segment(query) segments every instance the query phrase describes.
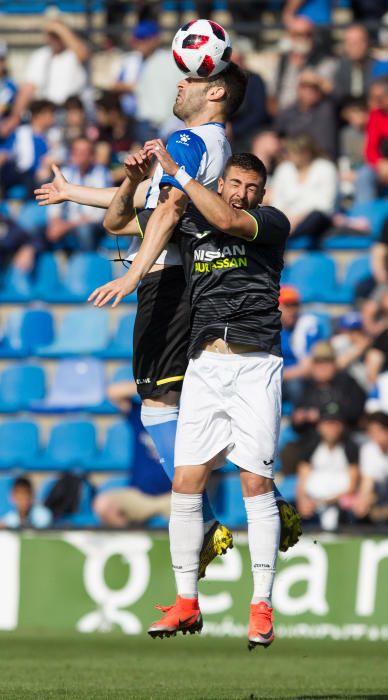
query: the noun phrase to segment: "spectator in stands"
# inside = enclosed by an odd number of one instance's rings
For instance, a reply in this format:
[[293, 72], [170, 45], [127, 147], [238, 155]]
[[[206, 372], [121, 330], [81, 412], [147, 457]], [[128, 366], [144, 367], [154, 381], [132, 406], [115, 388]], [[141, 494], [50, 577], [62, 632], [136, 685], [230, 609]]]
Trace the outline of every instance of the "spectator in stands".
[[368, 415], [367, 426], [368, 441], [361, 446], [360, 457], [361, 484], [353, 505], [353, 510], [358, 519], [368, 517], [374, 521], [388, 520], [388, 414], [380, 411]]
[[382, 374], [386, 374], [388, 370], [388, 331], [387, 324], [384, 329], [372, 342], [365, 358], [365, 369], [367, 378], [370, 384], [375, 385], [379, 380], [379, 376]]
[[[340, 131], [340, 145], [339, 150], [341, 159], [347, 158], [347, 170], [353, 171], [364, 163], [364, 152], [365, 130], [368, 119], [368, 111], [366, 102], [363, 97], [351, 97], [344, 101], [341, 111], [341, 118], [344, 123]], [[354, 181], [353, 173], [350, 181]]]
[[380, 101], [380, 106], [370, 111], [366, 132], [366, 140], [365, 155], [367, 164], [359, 169], [356, 180], [355, 201], [358, 203], [364, 203], [376, 199], [376, 197], [388, 196], [388, 75], [379, 79], [379, 84], [382, 89]]
[[335, 158], [337, 153], [337, 123], [335, 109], [331, 100], [326, 94], [324, 81], [317, 72], [307, 68], [299, 75], [296, 102], [287, 108], [280, 111], [275, 120], [275, 129], [281, 137], [295, 136], [301, 134], [309, 134], [317, 146], [328, 157]]
[[296, 288], [289, 285], [283, 285], [280, 289], [279, 306], [282, 316], [281, 345], [284, 363], [283, 381], [284, 379], [283, 396], [284, 401], [291, 401], [294, 405], [302, 399], [304, 384], [303, 380], [309, 375], [311, 364], [310, 351], [314, 344], [322, 339], [322, 332], [317, 317], [307, 313], [300, 316], [300, 297]]
[[372, 337], [377, 338], [388, 328], [388, 284], [381, 284], [376, 287], [368, 300], [364, 303], [362, 307], [363, 323], [366, 330]]
[[130, 46], [131, 50], [122, 57], [120, 69], [116, 82], [111, 89], [121, 96], [121, 105], [124, 113], [129, 117], [135, 118], [137, 109], [136, 102], [136, 91], [138, 81], [145, 63], [160, 46], [160, 29], [157, 23], [152, 20], [141, 20], [134, 28], [130, 37]]
[[114, 182], [122, 182], [125, 176], [125, 172], [122, 163], [124, 157], [132, 147], [134, 142], [134, 122], [124, 114], [122, 110], [119, 97], [113, 93], [105, 93], [95, 102], [97, 134], [96, 158], [98, 162], [104, 165], [111, 170], [111, 177]]
[[369, 390], [369, 383], [366, 371], [365, 360], [366, 353], [371, 343], [371, 339], [365, 331], [363, 327], [362, 317], [360, 313], [356, 311], [352, 311], [347, 313], [340, 317], [337, 323], [336, 333], [331, 339], [331, 344], [334, 350], [336, 357], [336, 364], [339, 370], [344, 370], [348, 371], [349, 375], [355, 379], [365, 392]]
[[87, 133], [88, 128], [85, 108], [81, 99], [77, 95], [72, 95], [66, 99], [63, 105], [64, 115], [64, 120], [63, 133], [62, 137], [65, 145], [68, 149], [75, 139], [85, 136]]
[[303, 518], [310, 519], [318, 515], [322, 529], [327, 530], [337, 530], [342, 503], [355, 493], [358, 484], [359, 472], [358, 466], [359, 458], [359, 451], [355, 442], [347, 433], [346, 423], [337, 404], [332, 403], [321, 409], [316, 434], [304, 447], [302, 451], [302, 458], [298, 468], [297, 501], [297, 508]]
[[[366, 404], [366, 413], [372, 413], [376, 411], [382, 411], [388, 414], [388, 372], [387, 363], [388, 355], [385, 355], [384, 371], [377, 375], [375, 383], [371, 389]], [[387, 336], [385, 339], [385, 349], [387, 349]]]
[[261, 159], [265, 165], [269, 178], [269, 186], [267, 189], [268, 196], [270, 192], [270, 185], [273, 173], [277, 164], [279, 163], [283, 154], [281, 142], [277, 134], [272, 129], [266, 129], [260, 131], [252, 137], [251, 145], [249, 151]]
[[231, 59], [247, 73], [248, 79], [244, 100], [239, 110], [232, 118], [231, 122], [233, 138], [232, 144], [234, 152], [244, 152], [249, 151], [250, 142], [253, 135], [267, 124], [269, 120], [266, 103], [266, 86], [261, 76], [247, 69], [243, 53], [234, 42], [234, 48]]
[[68, 97], [75, 94], [82, 95], [87, 83], [87, 74], [84, 66], [89, 56], [89, 52], [86, 42], [79, 37], [59, 18], [49, 19], [44, 26], [46, 41], [45, 46], [33, 52], [28, 62], [24, 79], [17, 94], [11, 116], [1, 124], [0, 131], [2, 135], [7, 135], [16, 127], [33, 99], [44, 99], [49, 100], [59, 106], [63, 104]]
[[294, 104], [297, 99], [299, 76], [308, 67], [313, 68], [316, 73], [320, 75], [324, 82], [326, 89], [330, 89], [336, 62], [327, 52], [327, 46], [319, 46], [313, 24], [306, 16], [293, 17], [288, 23], [287, 32], [280, 46], [284, 46], [284, 50], [277, 54], [277, 63], [272, 72], [273, 78], [268, 85], [271, 113], [282, 111]]
[[170, 497], [171, 485], [162, 468], [153, 444], [147, 433], [144, 429], [140, 417], [140, 404], [133, 399], [136, 394], [136, 386], [134, 382], [127, 381], [115, 382], [108, 387], [108, 397], [112, 403], [116, 404], [125, 415], [133, 430], [134, 438], [134, 451], [133, 462], [128, 481], [128, 486], [103, 492], [97, 496], [93, 503], [93, 507], [96, 513], [101, 519], [103, 524], [110, 527], [127, 527], [129, 523], [137, 523], [144, 522], [155, 516], [169, 517], [170, 509]]
[[330, 25], [331, 21], [332, 4], [331, 0], [285, 0], [282, 16], [283, 21], [286, 25], [295, 17], [306, 17], [315, 25]]
[[339, 105], [342, 105], [347, 98], [351, 97], [365, 97], [373, 78], [373, 70], [374, 62], [370, 55], [370, 41], [368, 29], [364, 26], [360, 24], [354, 24], [344, 30], [343, 41], [342, 54], [335, 72], [334, 79], [333, 94]]
[[0, 42], [0, 121], [9, 115], [17, 92], [17, 88], [14, 82], [8, 77], [7, 54], [7, 46], [5, 42]]
[[338, 178], [335, 165], [321, 154], [311, 137], [307, 133], [285, 139], [287, 159], [276, 168], [271, 183], [271, 204], [285, 213], [291, 222], [291, 233], [292, 237], [307, 236], [311, 241], [308, 247], [317, 247], [321, 237], [330, 227], [338, 196]]
[[16, 478], [13, 484], [10, 498], [13, 504], [13, 508], [3, 516], [0, 521], [0, 526], [14, 529], [22, 527], [45, 528], [50, 527], [52, 523], [52, 514], [50, 510], [44, 506], [36, 503], [32, 484], [30, 480], [23, 476]]
[[50, 101], [43, 99], [32, 102], [30, 106], [31, 118], [30, 123], [19, 126], [0, 146], [0, 188], [6, 193], [12, 186], [21, 185], [27, 189], [26, 195], [31, 196], [38, 182], [48, 177], [51, 164], [48, 139], [49, 131], [54, 122], [55, 112], [55, 105]]
[[0, 209], [0, 273], [12, 262], [15, 267], [25, 272], [27, 264], [27, 270], [30, 270], [35, 259], [34, 250], [30, 250], [31, 242], [30, 236], [14, 219], [10, 214], [2, 209]]
[[[102, 222], [104, 215], [103, 210], [66, 201], [49, 208], [48, 213], [49, 221], [47, 231], [47, 238], [50, 243], [57, 243], [63, 239], [64, 247], [77, 247], [83, 250], [95, 250], [99, 239], [104, 233]], [[95, 164], [94, 145], [85, 137], [77, 139], [72, 143], [70, 161], [68, 165], [63, 166], [62, 170], [63, 176], [73, 184], [102, 188], [110, 186], [111, 182], [110, 176], [106, 166]]]

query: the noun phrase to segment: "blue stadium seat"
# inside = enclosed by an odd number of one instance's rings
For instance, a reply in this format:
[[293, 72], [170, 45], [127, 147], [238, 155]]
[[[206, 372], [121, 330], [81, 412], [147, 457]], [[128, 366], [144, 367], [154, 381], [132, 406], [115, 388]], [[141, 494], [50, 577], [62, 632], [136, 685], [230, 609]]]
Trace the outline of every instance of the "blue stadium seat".
[[60, 303], [69, 303], [86, 302], [89, 295], [96, 287], [103, 285], [112, 280], [112, 267], [110, 261], [98, 254], [93, 252], [74, 254], [68, 262], [62, 284], [52, 291], [53, 295], [49, 301]]
[[372, 275], [371, 264], [371, 259], [369, 255], [362, 255], [351, 260], [346, 269], [346, 270], [343, 282], [343, 286], [350, 289], [353, 295], [356, 286], [363, 280], [368, 279]]
[[283, 283], [286, 278], [288, 284], [294, 285], [300, 292], [303, 302], [323, 302], [334, 303], [338, 302], [340, 291], [336, 278], [336, 267], [334, 262], [331, 258], [324, 254], [319, 252], [311, 252], [296, 259], [289, 267], [286, 274], [283, 277]]
[[136, 315], [137, 314], [133, 313], [121, 317], [118, 324], [116, 331], [108, 346], [102, 351], [101, 356], [110, 359], [128, 359], [133, 357], [133, 332]]
[[322, 240], [322, 250], [362, 250], [369, 249], [373, 241], [370, 236], [362, 235], [334, 235]]
[[124, 471], [128, 473], [132, 467], [133, 459], [134, 436], [131, 427], [126, 420], [122, 420], [117, 422], [110, 426], [107, 432], [105, 442], [100, 452], [93, 460], [88, 463], [88, 467], [90, 471]]
[[39, 441], [39, 433], [37, 425], [30, 421], [18, 421], [7, 421], [0, 424], [0, 469], [18, 468], [23, 467], [27, 468], [32, 460], [38, 461]]
[[30, 301], [33, 296], [30, 275], [16, 268], [12, 265], [10, 265], [3, 274], [0, 280], [0, 302], [7, 303], [24, 303]]
[[32, 233], [38, 229], [46, 227], [47, 219], [47, 208], [38, 205], [37, 201], [33, 200], [24, 203], [21, 207], [18, 214], [17, 223], [25, 230]]
[[83, 410], [87, 409], [91, 406], [98, 406], [104, 400], [105, 390], [105, 376], [104, 365], [100, 360], [88, 358], [79, 358], [77, 359], [64, 359], [58, 363], [52, 385], [46, 398], [42, 400], [33, 400], [29, 402], [29, 408], [34, 411], [44, 413]]
[[39, 457], [28, 461], [29, 468], [42, 471], [53, 470], [75, 470], [83, 472], [87, 469], [87, 465], [92, 464], [96, 458], [96, 433], [95, 426], [90, 421], [70, 421], [57, 424], [52, 428], [46, 449]]
[[14, 365], [5, 369], [0, 376], [0, 412], [14, 412], [28, 409], [30, 401], [43, 399], [45, 392], [45, 374], [42, 367], [30, 365]]
[[3, 338], [0, 342], [0, 358], [24, 357], [35, 354], [35, 351], [39, 345], [51, 343], [54, 336], [54, 327], [52, 315], [48, 311], [42, 310], [30, 310], [26, 311], [17, 311], [11, 314], [8, 318], [5, 325]]
[[14, 480], [14, 476], [0, 476], [0, 518], [14, 508], [14, 506], [10, 499], [10, 494]]
[[91, 309], [83, 309], [68, 313], [62, 320], [57, 337], [51, 344], [41, 346], [36, 352], [37, 355], [43, 357], [61, 357], [85, 355], [98, 353], [106, 347], [109, 341], [108, 314], [105, 310], [89, 308]]
[[231, 474], [224, 478], [220, 485], [222, 504], [222, 514], [221, 516], [222, 522], [231, 527], [240, 527], [246, 525], [246, 513], [242, 493], [239, 474], [233, 475]]
[[354, 205], [348, 212], [349, 217], [355, 216], [365, 217], [369, 220], [371, 227], [371, 234], [373, 239], [376, 239], [380, 236], [381, 228], [385, 219], [388, 215], [388, 199], [377, 199], [366, 203]]
[[[125, 365], [118, 368], [113, 374], [109, 383], [125, 381], [134, 382], [133, 370], [131, 365]], [[99, 405], [90, 407], [89, 409], [92, 413], [99, 414], [112, 414], [119, 413], [119, 409], [106, 398]], [[132, 396], [132, 400], [138, 403], [142, 402], [137, 392]]]
[[60, 287], [60, 278], [58, 264], [56, 256], [52, 253], [44, 253], [38, 257], [32, 277], [33, 292], [34, 298], [40, 299], [44, 301], [51, 301], [54, 297]]

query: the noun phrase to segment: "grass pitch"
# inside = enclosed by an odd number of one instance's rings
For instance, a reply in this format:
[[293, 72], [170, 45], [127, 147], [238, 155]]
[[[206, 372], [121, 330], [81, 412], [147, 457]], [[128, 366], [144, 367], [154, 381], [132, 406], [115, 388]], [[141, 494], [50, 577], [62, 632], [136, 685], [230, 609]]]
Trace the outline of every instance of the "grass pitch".
[[129, 638], [113, 634], [105, 635], [56, 635], [16, 633], [0, 633], [0, 698], [6, 700], [22, 699], [111, 700], [172, 700], [260, 700], [264, 698], [299, 698], [305, 700], [312, 698], [388, 698], [387, 643], [277, 640], [268, 650], [256, 649], [249, 654], [245, 640], [190, 637], [159, 640], [152, 640], [146, 637]]

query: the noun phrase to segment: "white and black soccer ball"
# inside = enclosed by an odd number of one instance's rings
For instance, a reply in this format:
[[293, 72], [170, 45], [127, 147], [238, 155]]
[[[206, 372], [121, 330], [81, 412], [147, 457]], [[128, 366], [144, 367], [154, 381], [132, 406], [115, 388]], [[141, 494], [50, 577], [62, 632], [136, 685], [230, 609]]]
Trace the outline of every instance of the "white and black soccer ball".
[[200, 78], [206, 78], [220, 73], [227, 67], [231, 57], [232, 48], [229, 36], [222, 26], [212, 21], [205, 19], [200, 19], [189, 22], [180, 28], [173, 39], [172, 46], [173, 55], [176, 65], [187, 77]]

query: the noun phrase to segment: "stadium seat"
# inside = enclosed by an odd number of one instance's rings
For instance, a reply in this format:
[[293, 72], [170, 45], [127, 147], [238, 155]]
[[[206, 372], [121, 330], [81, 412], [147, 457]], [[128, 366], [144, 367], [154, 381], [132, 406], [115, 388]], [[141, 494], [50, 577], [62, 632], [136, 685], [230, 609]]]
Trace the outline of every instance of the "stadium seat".
[[133, 313], [121, 317], [116, 330], [112, 339], [108, 346], [102, 351], [101, 356], [108, 359], [128, 359], [133, 357], [133, 332], [136, 315], [137, 314]]
[[91, 471], [124, 471], [128, 473], [132, 467], [133, 459], [134, 436], [131, 427], [127, 421], [123, 420], [113, 424], [108, 429], [104, 445], [99, 453], [95, 458], [88, 463], [88, 469]]
[[56, 371], [50, 390], [46, 398], [38, 401], [34, 400], [29, 402], [29, 408], [34, 411], [44, 413], [83, 410], [87, 409], [91, 406], [98, 406], [104, 400], [105, 388], [105, 378], [104, 365], [100, 360], [87, 358], [65, 359], [59, 362]]
[[56, 303], [84, 303], [92, 291], [97, 287], [105, 284], [112, 280], [112, 269], [110, 261], [98, 254], [93, 252], [85, 252], [74, 254], [69, 260], [62, 283], [53, 292], [53, 296], [49, 300]]
[[230, 527], [240, 527], [246, 525], [246, 513], [242, 493], [239, 474], [232, 475], [232, 474], [224, 478], [219, 487], [221, 493], [219, 497], [221, 496], [222, 510], [222, 515], [220, 515], [223, 523]]
[[382, 226], [385, 219], [388, 215], [388, 199], [377, 199], [369, 202], [355, 205], [347, 212], [350, 217], [364, 217], [369, 220], [371, 227], [371, 235], [373, 239], [379, 238]]
[[323, 239], [322, 244], [322, 250], [362, 250], [369, 249], [373, 241], [370, 236], [362, 235], [348, 235], [334, 235]]
[[40, 310], [30, 310], [28, 311], [17, 311], [11, 314], [7, 319], [5, 325], [3, 338], [0, 342], [0, 358], [5, 358], [24, 357], [35, 353], [37, 346], [52, 342], [54, 336], [53, 323], [53, 319], [51, 315], [48, 311]]
[[52, 253], [44, 253], [38, 257], [32, 277], [33, 292], [34, 298], [44, 301], [51, 301], [60, 288], [60, 278], [58, 264], [56, 256]]
[[62, 357], [93, 354], [98, 353], [107, 346], [109, 338], [108, 321], [108, 315], [106, 311], [93, 308], [74, 311], [69, 313], [62, 319], [58, 334], [55, 340], [50, 344], [39, 347], [36, 354], [42, 357]]
[[0, 412], [14, 412], [28, 409], [30, 401], [43, 399], [45, 392], [45, 374], [42, 367], [30, 365], [14, 365], [5, 369], [0, 376]]
[[39, 206], [35, 200], [24, 202], [18, 213], [17, 222], [24, 230], [32, 233], [38, 229], [46, 227], [47, 219], [47, 211], [46, 207]]
[[369, 255], [364, 255], [352, 259], [346, 269], [343, 284], [344, 287], [349, 289], [353, 298], [354, 291], [359, 282], [368, 278], [372, 275], [371, 264], [371, 259]]
[[0, 280], [0, 302], [5, 303], [24, 303], [30, 301], [33, 296], [30, 275], [27, 273], [22, 271], [11, 264], [3, 274]]
[[[133, 370], [131, 365], [125, 365], [118, 368], [113, 374], [109, 382], [109, 383], [125, 381], [134, 382]], [[119, 409], [106, 398], [101, 403], [96, 406], [89, 407], [89, 409], [92, 413], [99, 414], [110, 414], [119, 413]], [[132, 396], [132, 400], [138, 403], [142, 402], [137, 392]]]
[[69, 421], [56, 424], [51, 431], [46, 449], [38, 458], [30, 459], [28, 463], [29, 468], [40, 471], [75, 470], [84, 472], [89, 464], [93, 463], [96, 458], [96, 433], [95, 426], [90, 421]]
[[18, 421], [6, 421], [0, 424], [0, 469], [22, 468], [27, 468], [30, 464], [32, 459], [38, 463], [39, 439], [39, 433], [37, 425], [30, 421]]
[[303, 302], [321, 302], [336, 303], [339, 301], [340, 289], [338, 286], [336, 278], [336, 267], [334, 262], [331, 258], [324, 254], [319, 252], [312, 252], [308, 254], [302, 255], [293, 262], [288, 268], [286, 273], [283, 277], [282, 281], [295, 286], [300, 292]]

